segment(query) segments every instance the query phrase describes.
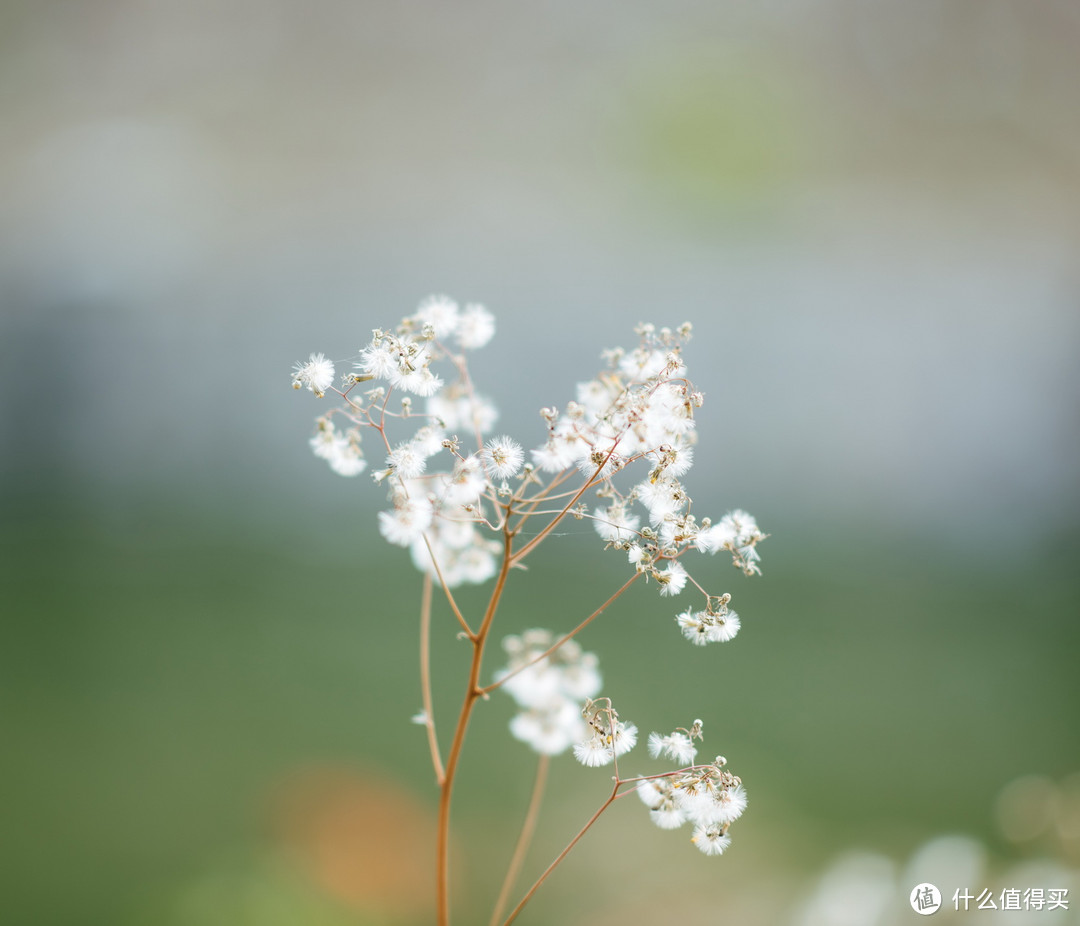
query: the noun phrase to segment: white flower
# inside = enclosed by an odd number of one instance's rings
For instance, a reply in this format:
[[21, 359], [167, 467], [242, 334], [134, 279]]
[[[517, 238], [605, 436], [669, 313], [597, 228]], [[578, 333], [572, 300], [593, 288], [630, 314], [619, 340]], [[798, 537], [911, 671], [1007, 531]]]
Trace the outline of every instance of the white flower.
[[673, 596], [681, 593], [688, 581], [688, 574], [683, 566], [678, 561], [673, 561], [663, 570], [657, 572], [655, 576], [660, 586], [660, 595]]
[[387, 466], [393, 470], [395, 474], [404, 479], [412, 479], [422, 474], [426, 468], [426, 458], [413, 442], [409, 441], [399, 445], [390, 452], [387, 458]]
[[623, 468], [626, 464], [625, 458], [619, 453], [614, 451], [614, 441], [608, 441], [602, 444], [598, 442], [592, 449], [586, 444], [579, 447], [575, 462], [578, 469], [585, 476], [591, 478], [608, 479]]
[[524, 452], [520, 444], [505, 435], [488, 440], [480, 454], [485, 467], [492, 478], [503, 479], [513, 476], [520, 470], [524, 460]]
[[579, 455], [579, 440], [573, 432], [554, 433], [543, 446], [530, 451], [536, 466], [546, 473], [558, 473], [569, 467], [574, 465]]
[[655, 732], [649, 734], [648, 743], [648, 749], [651, 756], [657, 758], [664, 756], [683, 765], [690, 765], [696, 756], [697, 751], [688, 735], [680, 732], [674, 732], [665, 736]]
[[656, 807], [650, 810], [650, 818], [660, 829], [675, 829], [680, 827], [686, 822], [686, 818], [682, 811], [669, 799], [664, 800]]
[[564, 694], [576, 702], [596, 696], [602, 687], [602, 682], [598, 667], [598, 660], [595, 654], [586, 652], [573, 662], [563, 665], [562, 687]]
[[461, 315], [456, 334], [459, 345], [464, 349], [476, 349], [485, 346], [494, 334], [495, 330], [494, 316], [480, 304], [468, 304]]
[[398, 354], [394, 346], [397, 340], [376, 340], [361, 350], [360, 358], [354, 365], [363, 375], [378, 379], [388, 379], [398, 371]]
[[423, 532], [432, 524], [433, 512], [431, 502], [425, 498], [410, 498], [398, 497], [395, 501], [395, 506], [392, 512], [378, 512], [380, 534], [390, 543], [401, 546], [408, 546], [422, 537]]
[[594, 730], [589, 738], [582, 742], [574, 745], [573, 752], [579, 762], [591, 768], [611, 763], [616, 756], [620, 756], [632, 749], [637, 741], [637, 729], [634, 723], [615, 721], [613, 733]]
[[614, 755], [609, 747], [599, 735], [595, 733], [587, 739], [573, 745], [573, 754], [577, 760], [588, 767], [598, 767], [610, 763]]
[[686, 494], [682, 487], [676, 480], [660, 479], [654, 483], [648, 480], [638, 485], [635, 490], [639, 498], [649, 511], [650, 519], [653, 524], [659, 524], [667, 518], [674, 516], [685, 506], [687, 499]]
[[420, 305], [415, 317], [422, 325], [430, 325], [434, 332], [436, 338], [443, 339], [454, 334], [457, 330], [459, 325], [459, 310], [456, 302], [448, 297], [441, 295], [427, 297]]
[[424, 365], [415, 370], [402, 373], [398, 372], [391, 376], [390, 380], [392, 384], [421, 397], [429, 397], [439, 391], [443, 385], [441, 378], [431, 372], [428, 366]]
[[698, 532], [694, 543], [701, 552], [715, 554], [718, 550], [728, 548], [733, 545], [737, 535], [731, 524], [722, 521]]
[[739, 785], [732, 788], [724, 789], [718, 792], [715, 797], [716, 808], [713, 813], [715, 821], [723, 825], [729, 824], [740, 817], [747, 807], [748, 801], [747, 795], [743, 787]]
[[446, 437], [445, 432], [434, 426], [429, 425], [421, 428], [414, 435], [411, 442], [416, 451], [427, 458], [437, 455], [443, 448], [443, 441]]
[[640, 381], [654, 377], [663, 372], [667, 364], [668, 355], [666, 351], [658, 349], [639, 348], [624, 354], [619, 365], [621, 373], [631, 378]]
[[691, 840], [705, 855], [720, 855], [727, 849], [731, 842], [731, 838], [723, 831], [723, 826], [716, 824], [706, 826], [702, 825], [696, 826]]
[[452, 588], [464, 583], [481, 584], [493, 576], [497, 570], [496, 554], [502, 548], [497, 541], [485, 539], [467, 517], [456, 518], [453, 511], [444, 511], [432, 521], [426, 535], [428, 543], [419, 533], [411, 545], [411, 554], [415, 566], [434, 578], [438, 578], [432, 558], [432, 550], [438, 563], [443, 581]]
[[510, 729], [513, 736], [529, 745], [538, 753], [549, 755], [559, 755], [584, 736], [584, 723], [575, 703], [556, 699], [548, 710], [536, 708], [519, 713], [511, 720]]
[[366, 469], [367, 462], [362, 456], [359, 445], [359, 439], [348, 436], [339, 436], [334, 445], [333, 453], [326, 458], [332, 470], [339, 475], [350, 477], [358, 475]]
[[663, 829], [675, 829], [685, 823], [687, 818], [677, 804], [672, 780], [668, 778], [659, 778], [643, 782], [637, 787], [638, 795], [650, 810], [650, 817], [655, 824]]
[[618, 542], [626, 541], [636, 534], [641, 520], [636, 516], [627, 514], [625, 504], [615, 503], [606, 508], [598, 508], [593, 511], [594, 526], [601, 538], [607, 541]]
[[442, 498], [445, 503], [452, 506], [474, 505], [489, 485], [480, 461], [474, 456], [457, 462], [452, 472], [445, 482]]
[[695, 612], [688, 610], [675, 617], [685, 638], [696, 645], [704, 646], [709, 642], [708, 635], [710, 628], [702, 619], [706, 612]]
[[332, 422], [325, 417], [317, 420], [317, 431], [309, 443], [315, 455], [327, 461], [333, 471], [344, 476], [356, 476], [366, 468], [367, 462], [363, 457], [360, 442], [360, 432], [353, 428], [344, 434], [337, 432]]
[[640, 799], [647, 807], [652, 808], [658, 805], [663, 796], [663, 792], [657, 783], [664, 779], [647, 779], [640, 782], [635, 789]]
[[712, 625], [707, 632], [708, 642], [727, 642], [735, 637], [741, 626], [741, 622], [737, 613], [732, 610], [724, 614], [714, 616]]
[[694, 612], [689, 609], [675, 617], [685, 637], [697, 646], [712, 642], [725, 642], [735, 638], [741, 626], [738, 614], [723, 607], [718, 614], [707, 611]]
[[323, 397], [326, 390], [333, 384], [335, 373], [334, 364], [321, 353], [311, 353], [308, 362], [297, 362], [294, 367], [292, 383], [294, 389], [306, 387], [319, 398]]

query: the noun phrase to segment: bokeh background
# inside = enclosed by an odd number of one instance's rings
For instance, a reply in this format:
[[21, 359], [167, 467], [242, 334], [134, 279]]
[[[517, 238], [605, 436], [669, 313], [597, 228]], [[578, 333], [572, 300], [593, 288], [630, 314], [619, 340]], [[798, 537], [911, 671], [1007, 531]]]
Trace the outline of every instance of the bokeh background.
[[[291, 363], [319, 349], [340, 362], [434, 291], [489, 305], [500, 330], [473, 368], [481, 389], [500, 398], [502, 429], [528, 446], [540, 442], [539, 406], [563, 403], [637, 321], [696, 324], [687, 363], [708, 401], [699, 418], [702, 445], [688, 483], [701, 511], [747, 507], [768, 532], [761, 579], [748, 580], [709, 559], [745, 622], [738, 641], [691, 651], [651, 589], [637, 588], [584, 635], [623, 714], [648, 731], [706, 718], [708, 740], [746, 781], [752, 804], [723, 860], [701, 857], [681, 834], [656, 831], [639, 806], [615, 805], [520, 923], [885, 924], [907, 919], [909, 887], [1071, 888], [1080, 908], [1080, 711], [1077, 457], [1080, 324], [1080, 9], [1073, 0], [805, 0], [459, 4], [262, 0], [5, 0], [0, 6], [0, 376], [3, 765], [0, 900], [4, 922], [50, 926], [359, 926], [430, 923], [430, 836], [435, 797], [416, 711], [416, 573], [374, 534], [381, 489], [332, 475], [306, 448], [318, 401], [289, 389]], [[456, 810], [458, 922], [485, 922], [532, 780], [533, 759], [504, 730], [512, 708], [496, 698], [475, 717]], [[626, 568], [582, 525], [549, 545], [510, 594], [504, 628], [568, 627], [620, 584]], [[535, 875], [604, 796], [605, 780], [565, 758], [554, 764], [548, 807], [525, 877]], [[435, 639], [438, 693], [457, 707], [462, 651], [443, 612]], [[1030, 913], [1032, 923], [1076, 922], [1077, 910]]]

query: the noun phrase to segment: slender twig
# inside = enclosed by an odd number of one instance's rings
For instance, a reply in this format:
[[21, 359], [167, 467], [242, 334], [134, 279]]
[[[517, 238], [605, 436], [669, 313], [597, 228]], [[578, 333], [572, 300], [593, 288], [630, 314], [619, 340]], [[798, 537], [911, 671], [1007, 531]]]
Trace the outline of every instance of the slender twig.
[[536, 507], [543, 501], [561, 497], [551, 495], [552, 491], [568, 479], [575, 470], [571, 468], [567, 468], [553, 477], [546, 487], [542, 487], [533, 497], [524, 500], [528, 507], [521, 512], [521, 516], [515, 529], [515, 533], [520, 530], [525, 521], [533, 514]]
[[469, 640], [475, 642], [476, 636], [469, 626], [458, 606], [449, 586], [444, 578], [433, 548], [426, 531], [422, 536], [430, 558], [440, 582], [441, 586], [455, 616]]
[[444, 772], [436, 733], [431, 686], [430, 657], [430, 632], [432, 601], [432, 579], [429, 573], [425, 573], [423, 582], [422, 593], [420, 631], [420, 666], [422, 705], [426, 721], [427, 735], [432, 762], [437, 784], [441, 786], [444, 779]]
[[529, 805], [517, 843], [490, 920], [490, 926], [498, 926], [511, 891], [520, 871], [536, 828], [550, 764], [550, 755], [541, 754], [539, 760]]
[[612, 791], [608, 798], [579, 831], [562, 851], [541, 875], [524, 896], [502, 925], [509, 926], [516, 918], [537, 890], [551, 873], [563, 860], [602, 814], [616, 799], [621, 782], [616, 778]]
[[623, 585], [576, 627], [560, 638], [548, 649], [528, 662], [523, 664], [499, 679], [481, 689], [481, 694], [485, 696], [505, 683], [509, 679], [545, 658], [576, 635], [597, 617], [619, 597], [643, 574], [636, 572]]
[[562, 518], [567, 514], [582, 495], [593, 486], [617, 445], [617, 440], [594, 473], [570, 499], [559, 514], [555, 517], [528, 543], [513, 555], [515, 565], [537, 546], [551, 533]]
[[[473, 649], [468, 684], [447, 758], [440, 793], [436, 853], [437, 889], [437, 926], [449, 926], [449, 825], [451, 796], [467, 727], [473, 708], [483, 692], [479, 680], [486, 639], [503, 593], [512, 562], [512, 548], [513, 534], [504, 530], [504, 552], [500, 569], [480, 627], [471, 638]], [[511, 514], [508, 505], [507, 520]]]

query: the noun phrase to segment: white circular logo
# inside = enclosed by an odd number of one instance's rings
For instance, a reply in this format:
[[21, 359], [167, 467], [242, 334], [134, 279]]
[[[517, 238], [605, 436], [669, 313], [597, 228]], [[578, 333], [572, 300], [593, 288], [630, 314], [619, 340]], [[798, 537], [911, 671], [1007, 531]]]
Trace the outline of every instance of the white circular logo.
[[935, 913], [940, 907], [942, 898], [940, 892], [936, 886], [930, 883], [920, 883], [913, 888], [909, 897], [911, 908], [921, 915], [929, 915]]

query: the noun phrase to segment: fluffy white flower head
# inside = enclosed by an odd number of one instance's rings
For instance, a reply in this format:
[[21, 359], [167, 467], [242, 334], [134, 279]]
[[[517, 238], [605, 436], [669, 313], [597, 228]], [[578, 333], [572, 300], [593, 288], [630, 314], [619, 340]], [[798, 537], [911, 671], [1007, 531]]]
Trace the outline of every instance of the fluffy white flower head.
[[691, 841], [705, 854], [710, 856], [722, 854], [730, 845], [732, 839], [726, 833], [723, 826], [717, 824], [707, 825], [698, 825], [695, 829]]
[[443, 339], [455, 334], [459, 326], [459, 311], [457, 303], [452, 299], [443, 295], [436, 295], [427, 298], [420, 305], [416, 314], [416, 319], [424, 326], [430, 326], [433, 330], [436, 338]]
[[493, 479], [504, 479], [516, 475], [522, 467], [524, 460], [524, 452], [520, 444], [506, 436], [499, 436], [488, 441], [485, 445], [481, 455], [486, 469]]
[[459, 345], [464, 349], [477, 349], [486, 345], [495, 333], [495, 324], [494, 317], [483, 305], [473, 304], [468, 304], [463, 311], [458, 325], [456, 334]]
[[294, 367], [292, 382], [294, 389], [307, 388], [315, 395], [320, 398], [324, 397], [325, 391], [333, 384], [335, 373], [334, 363], [320, 353], [311, 353], [308, 362], [297, 362]]

